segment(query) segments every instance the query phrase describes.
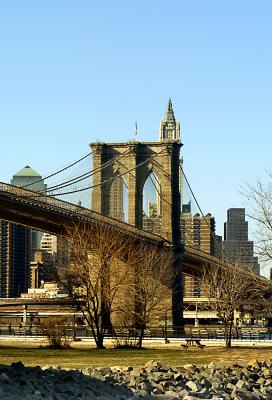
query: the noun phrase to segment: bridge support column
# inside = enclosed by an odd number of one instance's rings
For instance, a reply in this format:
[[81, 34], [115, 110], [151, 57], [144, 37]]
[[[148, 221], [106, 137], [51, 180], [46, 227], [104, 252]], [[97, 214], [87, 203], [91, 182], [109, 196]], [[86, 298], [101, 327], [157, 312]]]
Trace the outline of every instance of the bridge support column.
[[103, 214], [102, 203], [102, 193], [103, 187], [101, 184], [102, 179], [102, 175], [101, 166], [103, 162], [102, 160], [103, 154], [103, 144], [97, 143], [96, 144], [92, 146], [93, 154], [93, 170], [97, 172], [93, 175], [93, 182], [95, 194], [95, 198], [93, 194], [91, 208], [95, 211]]
[[144, 143], [138, 142], [91, 144], [94, 156], [94, 170], [99, 172], [94, 173], [94, 186], [92, 194], [92, 209], [100, 213], [116, 218], [115, 209], [120, 208], [118, 215], [124, 214], [123, 193], [121, 189], [121, 185], [114, 187], [113, 182], [117, 179], [125, 178], [128, 191], [128, 223], [142, 229], [143, 211], [143, 188], [148, 177], [153, 173], [157, 176], [159, 185], [160, 205], [158, 212], [161, 219], [161, 236], [173, 244], [174, 259], [172, 265], [173, 270], [172, 285], [172, 324], [182, 333], [184, 329], [183, 308], [182, 256], [184, 251], [181, 242], [181, 203], [180, 188], [181, 184], [180, 169], [180, 149], [182, 145], [178, 140], [165, 140], [158, 142], [150, 142]]
[[183, 301], [183, 288], [182, 265], [182, 258], [184, 251], [183, 245], [181, 243], [181, 207], [180, 184], [181, 179], [180, 176], [180, 145], [175, 143], [171, 147], [171, 184], [169, 185], [171, 189], [171, 209], [169, 214], [170, 222], [174, 256], [173, 269], [173, 273], [174, 275], [173, 280], [172, 303], [172, 316], [173, 324], [176, 328], [177, 335], [184, 334]]
[[184, 333], [184, 329], [183, 306], [183, 289], [182, 268], [182, 264], [181, 251], [178, 253], [174, 253], [176, 257], [173, 262], [173, 273], [172, 296], [172, 323], [177, 335], [178, 336]]

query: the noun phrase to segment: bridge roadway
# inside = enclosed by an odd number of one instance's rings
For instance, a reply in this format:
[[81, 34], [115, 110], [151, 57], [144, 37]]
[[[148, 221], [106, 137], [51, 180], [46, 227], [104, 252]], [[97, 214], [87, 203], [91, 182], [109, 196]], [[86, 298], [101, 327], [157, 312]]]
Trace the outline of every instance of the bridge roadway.
[[[4, 183], [0, 182], [0, 220], [18, 224], [56, 235], [67, 236], [66, 227], [75, 223], [79, 223], [90, 224], [91, 227], [102, 224], [112, 230], [113, 234], [117, 231], [123, 233], [125, 237], [130, 237], [132, 242], [144, 241], [148, 245], [150, 245], [167, 248], [168, 247], [171, 252], [172, 244], [160, 236], [150, 233], [118, 220], [105, 216], [86, 208], [79, 206], [48, 196]], [[184, 246], [182, 257], [183, 272], [193, 275], [198, 274], [204, 264], [212, 266], [218, 262], [218, 258], [213, 257], [206, 253], [188, 246]]]

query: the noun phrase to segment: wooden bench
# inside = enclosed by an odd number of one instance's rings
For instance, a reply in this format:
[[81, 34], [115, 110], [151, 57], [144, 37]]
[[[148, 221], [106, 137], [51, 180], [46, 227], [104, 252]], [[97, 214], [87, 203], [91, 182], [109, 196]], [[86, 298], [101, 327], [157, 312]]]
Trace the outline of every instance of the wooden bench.
[[188, 349], [188, 346], [192, 346], [197, 347], [202, 349], [206, 347], [206, 346], [200, 343], [200, 340], [202, 339], [194, 338], [190, 338], [186, 339], [186, 345]]

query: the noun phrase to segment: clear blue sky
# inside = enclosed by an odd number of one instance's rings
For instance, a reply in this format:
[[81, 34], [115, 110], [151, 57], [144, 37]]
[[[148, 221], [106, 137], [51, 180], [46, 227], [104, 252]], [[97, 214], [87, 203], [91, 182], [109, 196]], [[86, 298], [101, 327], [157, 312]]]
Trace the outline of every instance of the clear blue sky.
[[181, 124], [183, 148], [184, 168], [204, 212], [210, 212], [216, 217], [218, 234], [222, 233], [227, 208], [245, 205], [238, 188], [246, 182], [252, 183], [259, 177], [264, 177], [264, 168], [270, 168], [272, 141], [272, 2], [268, 0], [204, 0], [175, 0], [102, 1], [80, 0], [30, 1], [13, 0], [0, 3], [0, 130], [1, 136], [0, 181], [9, 181], [13, 174], [28, 164], [44, 175], [87, 153], [89, 143], [98, 139], [102, 141], [126, 141], [134, 137], [134, 123], [138, 121], [139, 141], [157, 140], [159, 123], [164, 114], [168, 98], [172, 97], [175, 113]]

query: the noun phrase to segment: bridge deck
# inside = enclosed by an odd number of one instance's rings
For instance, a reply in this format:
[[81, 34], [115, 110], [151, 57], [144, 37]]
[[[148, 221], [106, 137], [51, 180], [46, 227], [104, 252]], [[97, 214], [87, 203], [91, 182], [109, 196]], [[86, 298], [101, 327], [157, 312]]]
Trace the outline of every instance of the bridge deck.
[[[126, 223], [107, 216], [102, 215], [89, 209], [79, 206], [39, 193], [1, 182], [0, 183], [0, 219], [30, 227], [56, 235], [61, 235], [65, 236], [66, 232], [65, 226], [78, 222], [86, 223], [91, 225], [102, 224], [114, 231], [121, 231], [126, 237], [130, 236], [132, 240], [140, 240], [155, 246], [166, 246], [171, 250], [172, 244], [160, 236], [143, 230]], [[183, 271], [193, 275], [199, 273], [203, 265], [215, 265], [222, 260], [189, 246], [184, 246], [182, 253], [182, 259]], [[265, 278], [257, 275], [258, 279], [262, 280], [266, 280]], [[241, 268], [241, 272], [247, 274], [247, 271]], [[225, 262], [226, 265], [232, 266], [231, 263]]]
[[[0, 182], [0, 218], [9, 222], [20, 223], [26, 226], [47, 231], [54, 234], [61, 233], [56, 231], [56, 227], [50, 226], [50, 224], [54, 225], [65, 224], [67, 220], [82, 221], [93, 223], [104, 224], [113, 229], [117, 229], [127, 235], [135, 237], [158, 244], [171, 244], [162, 237], [135, 227], [126, 223], [107, 216], [104, 216], [92, 210], [57, 199], [53, 197], [21, 188], [8, 184]], [[61, 217], [62, 221], [58, 218], [54, 221], [54, 217]], [[46, 230], [46, 220], [49, 223]], [[38, 210], [39, 215], [36, 214]]]

